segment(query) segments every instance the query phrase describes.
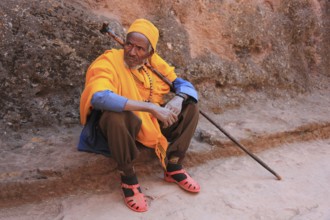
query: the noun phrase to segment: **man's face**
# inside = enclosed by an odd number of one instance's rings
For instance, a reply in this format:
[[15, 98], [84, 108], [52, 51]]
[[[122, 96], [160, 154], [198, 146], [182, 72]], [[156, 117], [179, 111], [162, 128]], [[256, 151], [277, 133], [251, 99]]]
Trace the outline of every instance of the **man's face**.
[[153, 53], [148, 51], [149, 47], [149, 41], [143, 34], [135, 32], [132, 32], [127, 35], [126, 41], [124, 45], [124, 60], [127, 65], [131, 68], [134, 68], [138, 66], [143, 64], [148, 57], [152, 55], [152, 54]]

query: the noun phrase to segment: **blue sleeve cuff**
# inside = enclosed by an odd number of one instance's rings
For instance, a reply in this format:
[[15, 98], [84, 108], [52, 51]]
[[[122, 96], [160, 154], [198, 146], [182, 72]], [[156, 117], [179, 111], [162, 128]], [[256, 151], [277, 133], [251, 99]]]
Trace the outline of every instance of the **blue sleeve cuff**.
[[105, 91], [96, 92], [93, 96], [91, 102], [92, 107], [99, 110], [105, 110], [117, 112], [122, 112], [128, 100], [128, 99], [122, 96], [116, 94], [109, 90], [103, 90]]
[[194, 99], [195, 102], [198, 102], [198, 94], [193, 85], [189, 82], [181, 78], [176, 78], [173, 82], [173, 86], [176, 94], [181, 93], [187, 94], [189, 96]]

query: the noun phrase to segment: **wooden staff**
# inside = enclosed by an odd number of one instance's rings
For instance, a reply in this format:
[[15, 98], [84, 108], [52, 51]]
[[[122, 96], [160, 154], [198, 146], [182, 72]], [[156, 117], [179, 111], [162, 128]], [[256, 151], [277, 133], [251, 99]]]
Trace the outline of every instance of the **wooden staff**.
[[[242, 150], [250, 156], [261, 165], [270, 172], [278, 179], [276, 180], [281, 180], [282, 178], [259, 158], [248, 150], [233, 137], [219, 125], [213, 120], [205, 113], [201, 110], [198, 111], [202, 115], [211, 123], [217, 128], [226, 136], [232, 141]], [[103, 34], [107, 34], [113, 38], [122, 46], [124, 46], [124, 41], [112, 31], [107, 23], [103, 23], [102, 29], [99, 31]], [[148, 63], [144, 64], [161, 79], [168, 85], [170, 86], [171, 91], [175, 91], [172, 82], [168, 79], [165, 76], [155, 69]]]

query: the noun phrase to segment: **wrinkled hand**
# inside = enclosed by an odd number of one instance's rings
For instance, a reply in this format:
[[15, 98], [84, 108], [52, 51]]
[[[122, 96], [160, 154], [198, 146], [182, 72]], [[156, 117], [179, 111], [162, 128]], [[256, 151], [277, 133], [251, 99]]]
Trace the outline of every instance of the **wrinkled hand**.
[[177, 116], [181, 113], [182, 107], [183, 98], [178, 96], [174, 96], [165, 106], [165, 108], [166, 108], [172, 111]]
[[165, 107], [157, 106], [155, 105], [152, 113], [155, 117], [163, 123], [163, 127], [166, 128], [170, 126], [178, 120], [177, 114], [176, 114], [171, 110]]
[[175, 96], [163, 107], [155, 105], [153, 105], [152, 112], [152, 113], [154, 116], [155, 117], [163, 123], [163, 128], [166, 128], [170, 126], [175, 123], [178, 119], [178, 115], [179, 115], [182, 109], [182, 106], [183, 98], [176, 96]]

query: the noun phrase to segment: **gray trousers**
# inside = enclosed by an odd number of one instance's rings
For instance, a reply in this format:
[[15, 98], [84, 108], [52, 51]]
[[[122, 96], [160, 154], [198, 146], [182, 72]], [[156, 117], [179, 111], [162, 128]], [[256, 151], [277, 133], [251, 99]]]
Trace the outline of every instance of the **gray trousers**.
[[[135, 140], [141, 126], [141, 119], [136, 116], [133, 112], [127, 111], [117, 113], [119, 112], [104, 111], [100, 119], [99, 124], [101, 131], [107, 140], [112, 157], [118, 163], [118, 170], [124, 172], [126, 176], [134, 174], [133, 163], [139, 154], [138, 146], [144, 146]], [[178, 121], [169, 127], [161, 130], [163, 135], [167, 138], [169, 145], [167, 152], [167, 159], [172, 156], [179, 157], [179, 163], [181, 163], [185, 155], [198, 123], [199, 114], [198, 105], [192, 102], [184, 102], [183, 105], [182, 110], [178, 117]], [[160, 125], [162, 129], [162, 124], [160, 121]]]

